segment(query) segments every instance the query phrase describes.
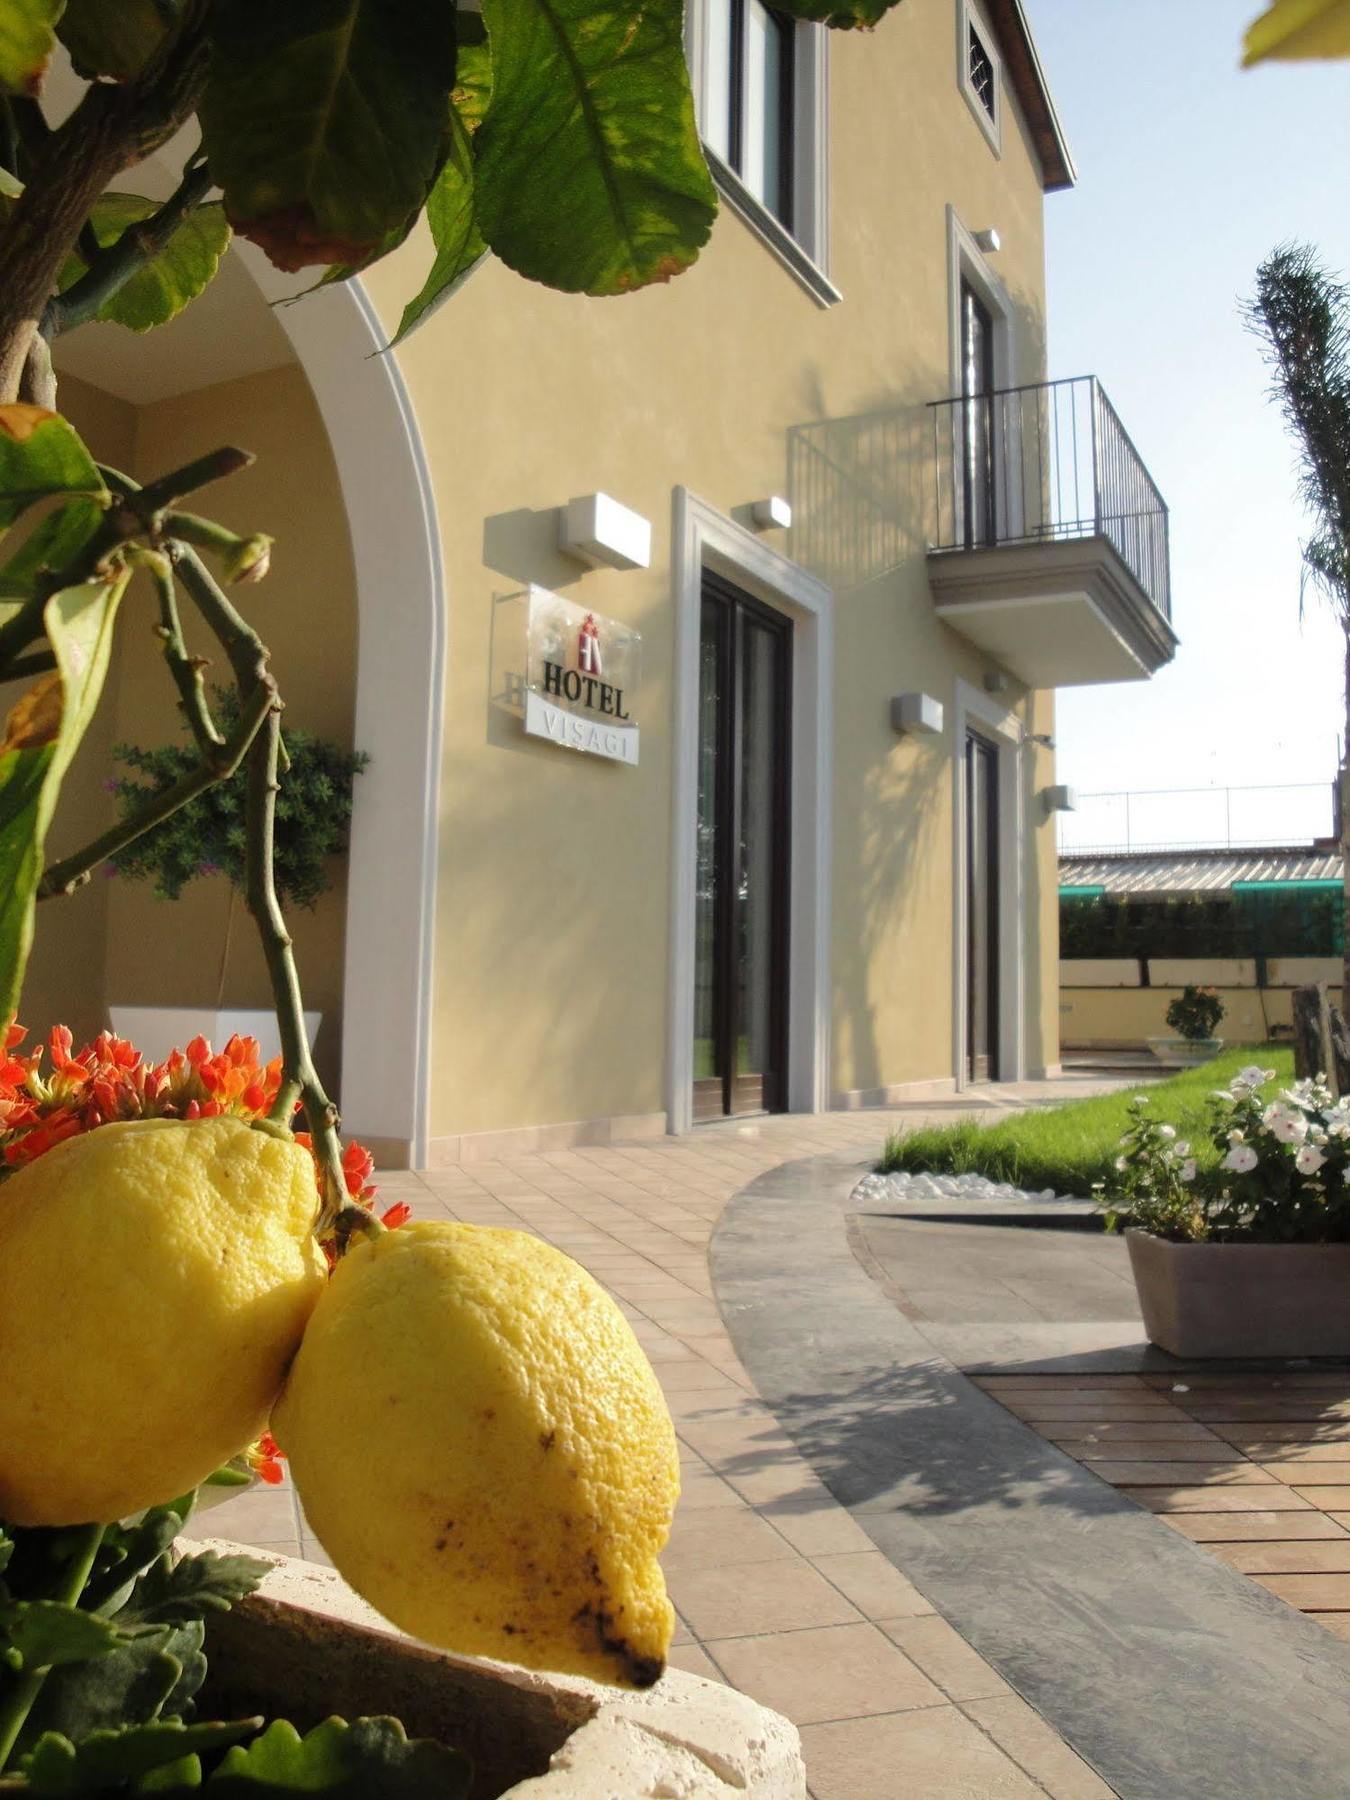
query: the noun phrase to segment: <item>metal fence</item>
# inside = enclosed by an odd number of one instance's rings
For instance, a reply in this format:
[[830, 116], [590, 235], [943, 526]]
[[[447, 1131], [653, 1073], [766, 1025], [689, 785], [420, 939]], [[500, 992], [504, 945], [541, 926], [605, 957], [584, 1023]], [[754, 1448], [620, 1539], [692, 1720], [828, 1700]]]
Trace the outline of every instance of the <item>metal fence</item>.
[[930, 402], [933, 548], [941, 551], [1103, 536], [1112, 544], [1152, 603], [1170, 619], [1170, 587], [1167, 507], [1096, 376], [1086, 376]]
[[1066, 854], [1106, 854], [1228, 849], [1236, 850], [1305, 843], [1339, 833], [1334, 785], [1324, 781], [1078, 793], [1074, 812], [1059, 814], [1059, 850]]

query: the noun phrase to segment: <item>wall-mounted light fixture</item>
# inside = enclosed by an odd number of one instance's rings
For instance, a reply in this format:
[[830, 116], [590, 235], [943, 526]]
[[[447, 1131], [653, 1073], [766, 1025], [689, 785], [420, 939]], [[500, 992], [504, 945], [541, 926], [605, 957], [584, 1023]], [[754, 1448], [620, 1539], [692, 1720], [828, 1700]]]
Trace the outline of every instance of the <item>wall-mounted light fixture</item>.
[[558, 514], [558, 546], [562, 552], [591, 567], [605, 566], [623, 570], [646, 568], [650, 565], [652, 527], [648, 520], [602, 492], [571, 498]]
[[943, 705], [932, 696], [922, 693], [907, 693], [892, 697], [890, 709], [891, 725], [896, 732], [923, 735], [939, 734], [943, 730]]
[[1042, 790], [1042, 796], [1047, 814], [1059, 812], [1071, 812], [1076, 810], [1076, 790], [1070, 785], [1051, 785]]
[[1046, 733], [1031, 733], [1028, 741], [1052, 752], [1056, 749], [1056, 744], [1053, 735]]
[[987, 254], [997, 253], [1001, 248], [1001, 240], [997, 229], [991, 227], [973, 233], [973, 238], [976, 245], [981, 251]]
[[755, 527], [760, 530], [788, 529], [792, 522], [792, 509], [788, 501], [782, 496], [772, 495], [766, 498], [754, 501], [750, 510]]

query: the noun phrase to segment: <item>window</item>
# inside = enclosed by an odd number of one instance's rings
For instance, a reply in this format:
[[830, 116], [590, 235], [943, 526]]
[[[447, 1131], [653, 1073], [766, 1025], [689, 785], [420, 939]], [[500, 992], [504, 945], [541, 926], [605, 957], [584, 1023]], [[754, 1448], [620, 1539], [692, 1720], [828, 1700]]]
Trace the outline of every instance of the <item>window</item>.
[[996, 118], [996, 74], [994, 65], [974, 24], [968, 27], [969, 49], [969, 61], [968, 78], [977, 98], [993, 122]]
[[707, 95], [704, 123], [705, 141], [757, 199], [789, 230], [793, 229], [793, 152], [796, 22], [755, 0], [708, 0]]
[[958, 0], [956, 11], [958, 28], [957, 55], [959, 84], [969, 106], [992, 148], [998, 153], [1001, 148], [1001, 64], [994, 35], [977, 7], [976, 0]]
[[714, 177], [726, 201], [822, 305], [841, 298], [827, 275], [827, 31], [820, 25], [794, 19], [761, 0], [689, 0], [689, 57], [700, 127]]

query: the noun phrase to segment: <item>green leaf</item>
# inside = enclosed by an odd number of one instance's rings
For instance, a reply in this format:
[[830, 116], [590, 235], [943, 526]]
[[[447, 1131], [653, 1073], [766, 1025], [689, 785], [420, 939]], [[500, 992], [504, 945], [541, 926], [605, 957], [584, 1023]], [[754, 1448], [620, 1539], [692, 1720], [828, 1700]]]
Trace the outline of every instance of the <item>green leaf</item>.
[[1350, 0], [1275, 0], [1248, 28], [1244, 40], [1243, 66], [1250, 66], [1268, 59], [1291, 60], [1343, 58], [1350, 55]]
[[438, 254], [423, 288], [406, 307], [392, 343], [397, 344], [451, 296], [488, 252], [475, 223], [472, 154], [467, 133], [456, 117], [453, 123], [450, 152], [427, 202], [427, 219]]
[[[124, 571], [108, 581], [85, 583], [53, 595], [43, 610], [47, 636], [57, 658], [57, 675], [45, 677], [12, 711], [0, 752], [0, 1021], [12, 1018], [17, 1008], [24, 970], [33, 938], [36, 890], [42, 873], [44, 844], [64, 774], [96, 709], [109, 662], [113, 622], [129, 575]], [[40, 714], [42, 690], [59, 681], [59, 720]], [[27, 704], [27, 719], [18, 716]]]
[[775, 9], [798, 19], [817, 22], [835, 29], [872, 29], [900, 0], [775, 0]]
[[0, 7], [0, 90], [33, 96], [38, 92], [46, 65], [54, 47], [53, 27], [62, 9], [63, 0], [5, 0]]
[[312, 264], [361, 264], [388, 234], [407, 224], [424, 203], [441, 162], [454, 63], [454, 8], [438, 0], [218, 0], [211, 14], [213, 60], [201, 113], [207, 155], [233, 227], [259, 244], [278, 267], [293, 270]]
[[48, 514], [29, 534], [15, 555], [0, 568], [0, 600], [21, 600], [30, 598], [39, 575], [61, 570], [83, 549], [102, 521], [103, 511], [92, 499], [77, 497]]
[[97, 1660], [54, 1669], [45, 1682], [22, 1741], [30, 1747], [45, 1731], [58, 1732], [75, 1743], [81, 1743], [92, 1731], [150, 1723], [162, 1716], [173, 1717], [192, 1695], [186, 1691], [190, 1676], [194, 1693], [206, 1666], [200, 1650], [204, 1634], [200, 1621], [188, 1626], [164, 1628], [121, 1638], [109, 1654]]
[[493, 62], [493, 90], [487, 115], [474, 140], [477, 219], [486, 243], [514, 270], [557, 288], [607, 296], [668, 279], [692, 263], [709, 235], [716, 210], [715, 192], [700, 149], [684, 53], [682, 0], [658, 0], [601, 10], [590, 0], [482, 0]]
[[164, 1557], [154, 1564], [139, 1581], [118, 1619], [119, 1624], [134, 1621], [169, 1623], [201, 1618], [205, 1612], [223, 1612], [256, 1589], [272, 1565], [245, 1555], [221, 1555], [211, 1550], [180, 1557], [175, 1563]]
[[14, 1540], [7, 1532], [4, 1527], [0, 1524], [0, 1575], [7, 1568], [15, 1548]]
[[56, 31], [71, 56], [76, 72], [87, 80], [101, 76], [123, 81], [134, 77], [160, 42], [179, 9], [177, 0], [68, 0]]
[[275, 1721], [250, 1747], [232, 1747], [204, 1787], [217, 1789], [215, 1800], [257, 1800], [260, 1795], [304, 1792], [348, 1796], [353, 1800], [425, 1800], [432, 1794], [439, 1800], [460, 1800], [468, 1791], [472, 1768], [464, 1754], [431, 1740], [408, 1740], [399, 1721], [389, 1718], [358, 1719], [350, 1724], [333, 1717], [301, 1737], [287, 1721]]
[[86, 494], [105, 506], [111, 500], [91, 456], [72, 426], [57, 414], [24, 402], [0, 405], [0, 533], [8, 529], [27, 507], [40, 499], [61, 494]]
[[[100, 1561], [86, 1585], [81, 1601], [87, 1610], [112, 1614], [125, 1604], [138, 1578], [167, 1551], [178, 1533], [181, 1522], [175, 1510], [165, 1507], [150, 1509], [135, 1526], [107, 1528]], [[119, 1625], [132, 1620], [119, 1618]]]
[[185, 1725], [175, 1721], [158, 1721], [150, 1724], [93, 1732], [77, 1745], [58, 1733], [46, 1733], [36, 1744], [25, 1769], [30, 1793], [58, 1798], [103, 1792], [113, 1784], [134, 1781], [195, 1755], [223, 1750], [256, 1733], [264, 1722], [259, 1717], [232, 1722]]
[[12, 1602], [0, 1608], [0, 1652], [11, 1668], [29, 1670], [85, 1661], [110, 1654], [117, 1644], [117, 1630], [112, 1624], [71, 1605], [51, 1600]]
[[[213, 202], [194, 208], [172, 234], [164, 246], [103, 303], [94, 317], [139, 332], [146, 332], [171, 320], [210, 284], [232, 236], [222, 204]], [[99, 244], [105, 248], [117, 243], [126, 230], [158, 211], [158, 203], [139, 195], [106, 192], [95, 204], [90, 220]], [[71, 254], [63, 268], [60, 285], [63, 291], [86, 273], [87, 266], [79, 254]]]

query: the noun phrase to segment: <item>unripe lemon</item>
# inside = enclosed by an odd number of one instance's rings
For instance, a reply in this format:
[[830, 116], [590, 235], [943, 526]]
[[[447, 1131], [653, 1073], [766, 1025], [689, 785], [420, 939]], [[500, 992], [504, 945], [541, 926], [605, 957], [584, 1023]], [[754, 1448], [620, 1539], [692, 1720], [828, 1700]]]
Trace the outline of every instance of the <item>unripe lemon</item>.
[[659, 1385], [625, 1318], [605, 1291], [571, 1259], [526, 1233], [447, 1222], [421, 1222], [357, 1245], [341, 1260], [312, 1318], [272, 1422], [310, 1522], [340, 1573], [397, 1627], [440, 1647], [632, 1686], [648, 1686], [661, 1675], [674, 1621], [657, 1558], [667, 1538], [680, 1480], [674, 1432]]
[[317, 1202], [312, 1159], [303, 1148], [227, 1116], [194, 1122], [153, 1119], [112, 1123], [62, 1142], [0, 1184], [0, 1519], [21, 1525], [107, 1523], [179, 1496], [259, 1436], [325, 1279], [325, 1263], [312, 1235]]

